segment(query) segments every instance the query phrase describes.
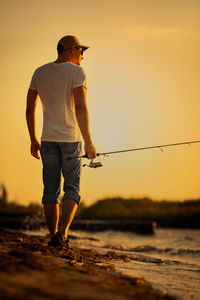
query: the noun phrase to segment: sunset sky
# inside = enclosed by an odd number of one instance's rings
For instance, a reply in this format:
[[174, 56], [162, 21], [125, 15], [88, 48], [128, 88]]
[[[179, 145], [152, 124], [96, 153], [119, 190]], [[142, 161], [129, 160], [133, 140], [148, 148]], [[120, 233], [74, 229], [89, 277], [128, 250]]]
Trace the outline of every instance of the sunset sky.
[[[0, 73], [1, 87], [0, 120], [1, 124], [0, 173], [0, 184], [4, 183], [8, 191], [9, 199], [25, 204], [32, 202], [40, 203], [42, 195], [42, 170], [41, 161], [37, 161], [29, 153], [30, 143], [25, 118], [26, 96], [32, 74], [38, 66], [55, 60], [57, 42], [62, 36], [70, 34], [77, 36], [82, 43], [91, 46], [85, 53], [82, 65], [86, 72], [88, 85], [87, 99], [90, 118], [90, 125], [94, 143], [98, 152], [102, 152], [200, 139], [200, 83], [200, 0], [106, 0], [97, 1], [93, 0], [76, 1], [58, 0], [9, 0], [1, 2], [1, 66]], [[98, 169], [82, 168], [81, 195], [87, 205], [106, 196], [140, 197], [147, 196], [157, 200], [179, 200], [200, 198], [200, 143], [190, 146], [182, 146], [166, 149], [162, 152], [158, 149], [131, 153], [117, 154], [100, 159], [104, 166]], [[41, 106], [39, 103], [36, 115], [38, 140], [41, 134], [42, 118]]]

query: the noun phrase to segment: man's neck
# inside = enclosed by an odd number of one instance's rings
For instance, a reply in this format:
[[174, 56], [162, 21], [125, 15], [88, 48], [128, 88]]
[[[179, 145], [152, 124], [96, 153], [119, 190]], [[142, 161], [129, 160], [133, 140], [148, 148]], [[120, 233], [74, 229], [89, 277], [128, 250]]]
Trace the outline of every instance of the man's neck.
[[72, 62], [72, 57], [71, 59], [70, 55], [58, 55], [57, 59], [53, 62], [56, 63], [58, 63], [56, 64], [67, 62]]
[[58, 63], [56, 64], [67, 62], [72, 62], [70, 60], [60, 59], [62, 58], [57, 58], [55, 62], [54, 60], [54, 63]]

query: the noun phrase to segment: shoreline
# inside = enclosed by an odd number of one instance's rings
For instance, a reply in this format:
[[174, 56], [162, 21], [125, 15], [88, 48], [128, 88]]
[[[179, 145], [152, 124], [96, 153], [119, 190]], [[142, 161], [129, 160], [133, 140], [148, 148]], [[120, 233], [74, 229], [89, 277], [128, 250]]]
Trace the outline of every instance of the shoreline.
[[2, 229], [0, 229], [0, 292], [2, 300], [19, 299], [23, 300], [28, 299], [32, 300], [59, 299], [89, 300], [112, 299], [119, 300], [138, 299], [151, 300], [155, 299], [160, 300], [172, 300], [176, 298], [157, 291], [142, 278], [124, 276], [116, 272], [113, 262], [115, 260], [129, 261], [128, 255], [123, 255], [119, 254], [115, 251], [110, 251], [102, 255], [97, 251], [93, 249], [86, 249], [75, 247], [71, 250], [61, 249], [46, 246], [49, 239], [47, 236], [36, 236], [26, 235], [18, 231], [14, 232]]

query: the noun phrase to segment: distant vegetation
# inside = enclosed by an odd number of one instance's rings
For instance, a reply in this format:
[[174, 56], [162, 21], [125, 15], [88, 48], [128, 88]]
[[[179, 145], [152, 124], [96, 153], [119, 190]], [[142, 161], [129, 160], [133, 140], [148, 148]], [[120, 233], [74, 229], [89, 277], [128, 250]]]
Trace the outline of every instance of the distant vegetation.
[[30, 203], [30, 204], [26, 206], [22, 205], [19, 204], [14, 201], [8, 201], [8, 195], [6, 187], [2, 184], [1, 186], [0, 184], [0, 217], [5, 216], [5, 215], [9, 217], [24, 217], [28, 215], [31, 216], [37, 215], [38, 216], [42, 216], [43, 212], [43, 209], [41, 205], [36, 203]]
[[[127, 199], [120, 197], [110, 197], [98, 201], [88, 207], [85, 206], [84, 202], [80, 202], [80, 204], [75, 217], [77, 219], [117, 220], [131, 220], [154, 221], [161, 227], [190, 228], [200, 228], [200, 199], [183, 201], [154, 201], [147, 197], [138, 199], [132, 198]], [[7, 191], [4, 185], [1, 185], [0, 190], [0, 225], [3, 219], [10, 217], [21, 217], [43, 218], [43, 208], [41, 204], [34, 203], [24, 206], [7, 200]]]
[[158, 225], [163, 227], [190, 228], [200, 228], [200, 199], [196, 200], [189, 200], [181, 202], [179, 201], [154, 201], [149, 198], [144, 198], [136, 199], [134, 198], [126, 199], [119, 197], [113, 198], [108, 198], [100, 200], [88, 207], [81, 205], [77, 213], [76, 218], [83, 219], [103, 219], [112, 220], [116, 219], [121, 220], [130, 220], [155, 221]]

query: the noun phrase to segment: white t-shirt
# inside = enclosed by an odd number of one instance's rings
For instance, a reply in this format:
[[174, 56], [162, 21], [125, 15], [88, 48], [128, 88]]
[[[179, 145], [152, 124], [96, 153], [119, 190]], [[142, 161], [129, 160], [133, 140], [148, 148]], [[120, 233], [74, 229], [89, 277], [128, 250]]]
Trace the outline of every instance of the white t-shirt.
[[81, 136], [75, 114], [75, 109], [73, 93], [73, 89], [76, 87], [83, 86], [87, 89], [86, 79], [86, 75], [82, 67], [69, 62], [59, 63], [59, 64], [51, 62], [37, 68], [33, 75], [29, 88], [36, 91], [39, 95], [42, 103], [43, 111], [43, 128], [41, 140], [44, 141], [67, 142], [76, 142], [81, 140]]

